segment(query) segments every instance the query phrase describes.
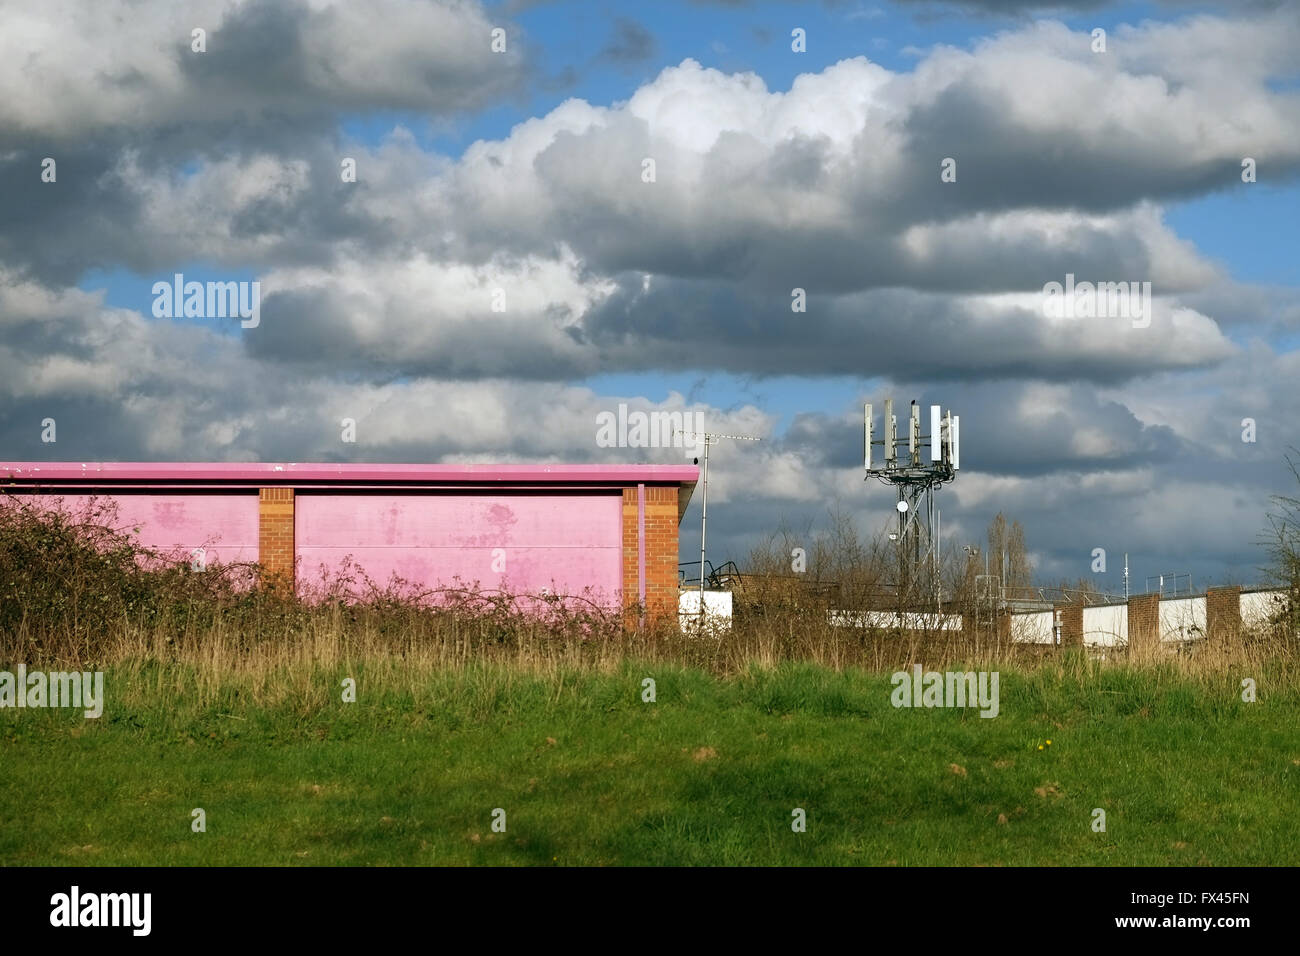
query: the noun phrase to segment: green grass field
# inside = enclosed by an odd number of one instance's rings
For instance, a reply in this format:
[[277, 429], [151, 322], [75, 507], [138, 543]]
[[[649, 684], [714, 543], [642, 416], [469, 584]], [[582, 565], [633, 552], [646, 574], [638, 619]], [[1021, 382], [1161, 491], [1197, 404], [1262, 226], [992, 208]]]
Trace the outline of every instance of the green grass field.
[[[290, 675], [280, 682], [238, 678], [189, 694], [195, 674], [157, 663], [108, 671], [106, 712], [96, 721], [67, 710], [0, 710], [0, 865], [469, 865], [1249, 865], [1300, 864], [1300, 690], [1277, 688], [1259, 674], [1259, 701], [1242, 703], [1236, 677], [1197, 681], [1165, 672], [1070, 667], [1001, 672], [1001, 714], [984, 720], [973, 710], [893, 709], [888, 675], [791, 664], [723, 679], [698, 670], [628, 664], [619, 671], [527, 675], [495, 664], [393, 677], [359, 668]], [[342, 703], [339, 684], [347, 673], [358, 679], [358, 702]], [[641, 702], [642, 678], [656, 679], [657, 702]], [[207, 833], [191, 832], [191, 809], [206, 811]], [[792, 832], [792, 809], [806, 810], [807, 832]], [[1106, 832], [1092, 831], [1093, 808], [1106, 811]], [[506, 811], [506, 832], [491, 829], [496, 807]]]

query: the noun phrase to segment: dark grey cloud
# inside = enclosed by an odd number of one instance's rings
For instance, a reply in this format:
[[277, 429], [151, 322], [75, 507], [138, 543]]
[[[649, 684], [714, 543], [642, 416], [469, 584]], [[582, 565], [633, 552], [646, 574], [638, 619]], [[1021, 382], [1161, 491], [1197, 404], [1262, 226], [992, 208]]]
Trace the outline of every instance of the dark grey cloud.
[[[845, 297], [812, 293], [805, 312], [793, 312], [789, 290], [757, 295], [727, 281], [655, 279], [647, 291], [640, 276], [627, 276], [607, 295], [580, 315], [563, 290], [544, 308], [535, 305], [524, 314], [493, 315], [488, 293], [469, 301], [449, 292], [442, 302], [413, 291], [397, 290], [392, 298], [357, 300], [332, 288], [270, 294], [264, 302], [265, 328], [248, 346], [258, 357], [296, 364], [457, 378], [503, 375], [558, 381], [613, 370], [641, 371], [716, 370], [761, 376], [900, 375], [949, 382], [1001, 379], [1122, 383], [1162, 370], [1203, 368], [1227, 360], [1235, 348], [1208, 319], [1154, 302], [1151, 326], [1137, 329], [1126, 319], [1069, 319], [1045, 323], [1039, 299], [1017, 304], [990, 300], [978, 306], [967, 298], [886, 289]], [[508, 299], [532, 299], [535, 291], [516, 274], [498, 279]], [[378, 339], [369, 331], [378, 322], [393, 332]], [[684, 347], [687, 342], [707, 342], [708, 349]]]
[[612, 37], [598, 56], [600, 60], [620, 65], [638, 64], [647, 61], [654, 55], [657, 48], [657, 42], [653, 34], [640, 23], [625, 17], [616, 18]]
[[[1028, 57], [1049, 83], [1058, 65], [1108, 89], [1120, 81], [1088, 60], [1052, 59], [1052, 49], [1078, 40], [1062, 28], [1039, 28], [970, 56], [940, 58], [908, 80], [859, 63], [842, 64], [799, 91], [808, 116], [839, 108], [846, 124], [835, 129], [782, 116], [787, 135], [736, 124], [729, 111], [787, 109], [793, 93], [761, 105], [732, 78], [686, 65], [643, 89], [630, 106], [586, 125], [543, 120], [556, 128], [542, 147], [489, 145], [454, 167], [413, 159], [366, 156], [360, 182], [345, 189], [336, 176], [343, 146], [333, 141], [328, 117], [300, 112], [296, 125], [254, 110], [268, 137], [249, 143], [219, 139], [196, 157], [184, 124], [152, 133], [152, 148], [133, 151], [127, 138], [92, 140], [74, 150], [24, 148], [5, 157], [13, 172], [28, 169], [45, 149], [58, 152], [68, 169], [58, 185], [13, 196], [10, 221], [21, 228], [39, 220], [49, 241], [28, 244], [20, 228], [0, 237], [20, 264], [55, 280], [83, 267], [123, 264], [135, 269], [152, 257], [149, 242], [123, 242], [124, 235], [151, 235], [142, 205], [184, 224], [201, 200], [204, 219], [167, 236], [161, 254], [245, 264], [319, 262], [339, 242], [353, 242], [380, 256], [401, 247], [478, 264], [498, 255], [551, 254], [561, 241], [577, 252], [592, 273], [646, 272], [683, 278], [728, 278], [841, 293], [889, 285], [953, 292], [1024, 291], [1070, 272], [1106, 278], [1149, 278], [1167, 293], [1204, 287], [1209, 272], [1167, 236], [1126, 223], [1084, 221], [1040, 227], [1031, 217], [1045, 213], [1124, 214], [1140, 202], [1184, 197], [1239, 185], [1239, 156], [1253, 144], [1271, 150], [1272, 175], [1283, 177], [1300, 168], [1300, 140], [1286, 118], [1300, 106], [1259, 84], [1279, 45], [1264, 26], [1228, 31], [1234, 43], [1260, 40], [1254, 81], [1244, 79], [1257, 129], [1222, 140], [1170, 141], [1191, 132], [1165, 118], [1166, 109], [1194, 110], [1191, 78], [1169, 71], [1185, 88], [1176, 102], [1133, 75], [1139, 96], [1113, 118], [1095, 115], [1063, 85], [1059, 104], [1027, 113], [1015, 100], [1022, 59]], [[676, 89], [693, 94], [722, 126], [706, 149], [650, 117]], [[273, 191], [236, 190], [223, 200], [222, 164], [248, 166], [266, 156], [304, 171]], [[1200, 51], [1204, 42], [1152, 35], [1141, 58]], [[253, 31], [268, 17], [267, 33], [290, 30], [286, 16], [251, 7], [231, 29]], [[895, 115], [852, 102], [892, 96], [914, 104]], [[659, 178], [651, 189], [639, 182], [641, 161], [654, 155]], [[950, 155], [957, 160], [958, 182], [939, 184], [940, 161]], [[1201, 79], [1195, 87], [1205, 109], [1218, 108], [1217, 93]], [[405, 204], [414, 176], [439, 185]], [[979, 216], [1027, 214], [1019, 225], [979, 220]], [[284, 70], [308, 72], [291, 44]], [[203, 165], [192, 178], [176, 169], [198, 159]]]
[[[84, 143], [102, 130], [169, 131], [174, 127], [257, 131], [263, 125], [317, 125], [322, 118], [360, 110], [419, 110], [434, 115], [453, 115], [475, 110], [521, 89], [530, 68], [522, 33], [514, 24], [491, 22], [484, 7], [470, 0], [444, 4], [415, 4], [392, 0], [376, 0], [366, 6], [298, 0], [252, 0], [236, 5], [210, 0], [179, 6], [160, 0], [109, 0], [86, 7], [49, 5], [40, 17], [12, 17], [0, 48], [8, 62], [0, 64], [0, 149], [40, 136]], [[492, 29], [505, 30], [506, 51], [492, 51]], [[206, 50], [194, 50], [193, 31], [206, 30]], [[50, 34], [64, 37], [62, 44], [47, 43]]]

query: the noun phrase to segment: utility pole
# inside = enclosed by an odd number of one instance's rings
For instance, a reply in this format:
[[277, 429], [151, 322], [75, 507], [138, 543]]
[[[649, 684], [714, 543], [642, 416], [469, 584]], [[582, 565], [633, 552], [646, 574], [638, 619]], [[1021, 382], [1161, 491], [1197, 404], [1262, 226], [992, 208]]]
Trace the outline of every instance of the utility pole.
[[762, 441], [758, 437], [711, 433], [701, 433], [689, 431], [674, 430], [684, 435], [691, 435], [704, 440], [704, 457], [702, 491], [700, 582], [700, 618], [702, 624], [705, 616], [705, 564], [706, 544], [708, 471], [709, 447], [719, 439]]

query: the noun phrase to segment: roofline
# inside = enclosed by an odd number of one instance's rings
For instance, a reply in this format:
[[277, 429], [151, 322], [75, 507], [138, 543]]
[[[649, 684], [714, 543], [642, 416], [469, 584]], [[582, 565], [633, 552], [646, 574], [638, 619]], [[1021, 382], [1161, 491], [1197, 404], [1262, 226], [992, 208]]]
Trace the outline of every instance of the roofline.
[[692, 485], [699, 479], [699, 467], [694, 465], [614, 464], [395, 464], [359, 463], [113, 462], [0, 462], [0, 481], [26, 484], [108, 482], [254, 482], [276, 485], [324, 481], [349, 483], [354, 481], [385, 482], [545, 484], [564, 482], [597, 482], [630, 485], [641, 483]]
[[555, 488], [578, 485], [613, 487], [634, 487], [640, 484], [678, 486], [678, 522], [684, 515], [700, 475], [698, 465], [612, 464], [460, 464], [148, 462], [0, 462], [0, 490], [3, 486], [69, 488], [181, 488], [296, 487], [305, 490], [313, 488], [465, 488]]

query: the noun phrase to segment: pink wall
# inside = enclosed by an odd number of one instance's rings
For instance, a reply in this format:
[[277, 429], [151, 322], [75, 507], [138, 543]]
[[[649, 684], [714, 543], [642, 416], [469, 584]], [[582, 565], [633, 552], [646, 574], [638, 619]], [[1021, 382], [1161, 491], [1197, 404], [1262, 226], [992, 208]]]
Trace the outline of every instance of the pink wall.
[[[679, 516], [691, 496], [700, 471], [693, 465], [440, 464], [123, 462], [0, 462], [0, 486], [13, 495], [36, 489], [80, 503], [91, 491], [120, 502], [120, 527], [141, 526], [141, 539], [149, 546], [187, 556], [193, 548], [206, 546], [208, 563], [259, 560], [259, 488], [295, 488], [294, 528], [300, 586], [317, 584], [352, 557], [378, 586], [387, 585], [394, 574], [432, 588], [460, 582], [519, 593], [582, 594], [613, 607], [622, 600], [624, 534], [651, 534], [636, 547], [654, 569], [657, 550], [674, 550], [675, 536], [661, 541], [638, 524], [628, 533], [623, 527], [622, 490], [648, 484], [675, 486]], [[271, 558], [280, 521], [270, 507], [261, 517]], [[496, 548], [504, 549], [504, 571], [494, 566]], [[636, 589], [638, 577], [625, 586]]]
[[466, 586], [477, 581], [484, 590], [506, 590], [516, 594], [534, 594], [546, 589], [561, 595], [583, 594], [612, 607], [620, 600], [622, 561], [621, 494], [617, 492], [516, 493], [508, 494], [437, 492], [338, 494], [300, 490], [295, 501], [299, 586], [310, 588], [320, 584], [322, 570], [331, 577], [350, 554], [377, 585], [386, 585], [393, 574], [431, 588], [452, 585], [457, 575]]
[[[102, 501], [112, 501], [117, 507], [116, 528], [129, 531], [138, 526], [140, 531], [137, 537], [145, 546], [167, 552], [179, 551], [181, 557], [187, 560], [193, 548], [204, 548], [206, 563], [256, 562], [258, 558], [258, 497], [256, 492], [223, 493], [150, 491], [146, 493], [107, 493], [96, 496]], [[90, 503], [90, 495], [54, 493], [40, 496], [18, 495], [26, 500], [38, 497], [52, 504], [54, 499], [61, 498], [65, 509], [75, 512], [84, 510]]]

